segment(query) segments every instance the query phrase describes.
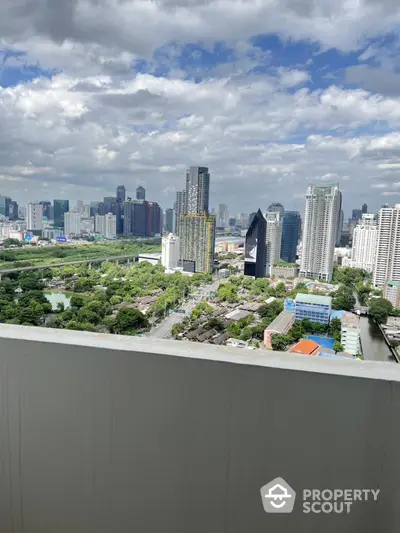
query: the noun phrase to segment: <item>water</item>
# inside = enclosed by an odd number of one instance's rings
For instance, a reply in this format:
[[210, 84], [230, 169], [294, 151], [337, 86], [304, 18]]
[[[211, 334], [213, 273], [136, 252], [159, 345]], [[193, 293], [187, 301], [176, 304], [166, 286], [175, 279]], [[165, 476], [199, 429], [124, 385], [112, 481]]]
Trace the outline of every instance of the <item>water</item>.
[[[379, 328], [375, 323], [366, 316], [360, 316], [361, 343], [363, 355], [365, 360], [387, 362], [396, 362], [388, 346], [387, 345]], [[353, 292], [358, 305], [362, 305], [359, 299], [358, 292]]]
[[45, 295], [47, 299], [52, 306], [53, 310], [53, 311], [57, 309], [57, 305], [59, 302], [63, 303], [65, 308], [67, 308], [70, 306], [69, 299], [70, 301], [70, 296], [65, 294], [61, 292], [48, 292], [50, 293], [45, 293]]

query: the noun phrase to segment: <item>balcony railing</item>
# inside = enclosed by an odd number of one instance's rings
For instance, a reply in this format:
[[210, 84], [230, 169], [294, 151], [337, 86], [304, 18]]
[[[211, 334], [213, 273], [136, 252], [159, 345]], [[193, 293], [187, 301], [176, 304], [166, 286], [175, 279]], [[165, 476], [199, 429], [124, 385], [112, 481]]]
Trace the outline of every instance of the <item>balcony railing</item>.
[[[338, 360], [260, 351], [251, 351], [207, 345], [5, 325], [0, 326], [0, 533], [254, 533], [367, 532], [398, 533], [400, 520], [399, 491], [400, 468], [400, 365]], [[303, 513], [303, 490], [380, 489], [378, 501], [354, 501], [349, 514]], [[293, 514], [284, 516], [265, 513], [259, 489], [277, 476], [285, 479], [297, 493]]]

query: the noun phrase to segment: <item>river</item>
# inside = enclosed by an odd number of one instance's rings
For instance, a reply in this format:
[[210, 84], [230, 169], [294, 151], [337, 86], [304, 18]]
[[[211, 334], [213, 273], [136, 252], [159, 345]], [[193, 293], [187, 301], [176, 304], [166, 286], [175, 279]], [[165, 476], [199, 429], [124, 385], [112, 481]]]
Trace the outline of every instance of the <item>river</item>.
[[[360, 316], [361, 343], [364, 360], [371, 361], [392, 362], [396, 362], [388, 346], [387, 345], [379, 328], [375, 323], [366, 316]], [[355, 297], [358, 305], [362, 305], [360, 301], [358, 293], [354, 292]]]

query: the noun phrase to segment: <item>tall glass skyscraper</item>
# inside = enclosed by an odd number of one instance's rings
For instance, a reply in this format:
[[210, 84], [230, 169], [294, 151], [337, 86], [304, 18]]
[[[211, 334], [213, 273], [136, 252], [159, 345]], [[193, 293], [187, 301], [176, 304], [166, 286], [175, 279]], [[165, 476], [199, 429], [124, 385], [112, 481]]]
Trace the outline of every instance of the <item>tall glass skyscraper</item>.
[[285, 211], [283, 217], [282, 239], [281, 248], [281, 259], [288, 263], [295, 263], [296, 259], [296, 255], [297, 245], [300, 237], [301, 219], [300, 213], [296, 211]]
[[54, 227], [64, 228], [64, 216], [66, 212], [69, 212], [69, 200], [54, 200], [53, 204], [54, 206]]
[[266, 269], [266, 228], [267, 222], [260, 209], [259, 209], [255, 215], [247, 232], [245, 243], [245, 252], [244, 275], [259, 278], [265, 277]]

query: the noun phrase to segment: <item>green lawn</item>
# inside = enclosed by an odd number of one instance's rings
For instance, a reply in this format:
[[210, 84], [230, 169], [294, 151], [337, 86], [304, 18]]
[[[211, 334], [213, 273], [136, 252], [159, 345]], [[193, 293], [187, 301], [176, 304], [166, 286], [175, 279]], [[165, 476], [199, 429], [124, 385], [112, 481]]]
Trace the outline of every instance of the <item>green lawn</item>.
[[32, 246], [9, 250], [0, 252], [0, 270], [15, 268], [26, 266], [42, 266], [66, 262], [93, 259], [123, 255], [134, 255], [140, 253], [153, 253], [161, 251], [161, 246], [157, 240], [150, 241], [140, 241], [124, 242], [120, 241], [102, 244], [87, 244], [71, 246], [59, 245], [48, 247], [40, 247]]

